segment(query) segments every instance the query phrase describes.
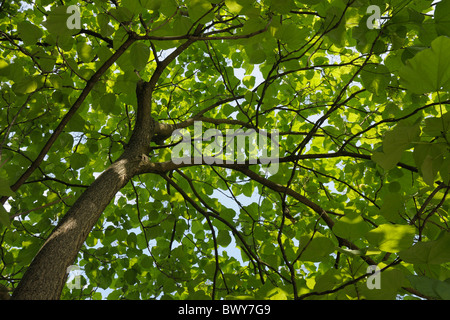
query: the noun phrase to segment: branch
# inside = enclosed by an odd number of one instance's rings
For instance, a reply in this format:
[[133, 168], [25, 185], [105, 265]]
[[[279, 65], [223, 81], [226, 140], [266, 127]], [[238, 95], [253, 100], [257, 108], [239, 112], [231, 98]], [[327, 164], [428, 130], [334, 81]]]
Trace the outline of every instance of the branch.
[[[157, 62], [157, 66], [149, 81], [145, 82], [141, 80], [138, 82], [136, 90], [138, 104], [137, 111], [136, 122], [135, 127], [129, 141], [129, 146], [138, 154], [148, 154], [150, 146], [150, 142], [154, 134], [156, 126], [155, 120], [151, 117], [152, 106], [152, 94], [165, 68], [193, 43], [195, 42], [195, 40], [189, 39], [178, 47], [163, 60]], [[198, 25], [195, 31], [195, 33], [199, 32], [204, 25]], [[139, 39], [140, 37], [134, 34], [134, 37]]]
[[[347, 157], [358, 158], [360, 159], [371, 160], [371, 155], [367, 155], [356, 153], [344, 151], [338, 151], [334, 153], [316, 154], [307, 154], [291, 155], [284, 158], [280, 158], [280, 162], [288, 162], [293, 161], [296, 159], [317, 159], [324, 158]], [[400, 162], [396, 164], [397, 166], [408, 170], [415, 173], [419, 172], [417, 168], [407, 164]]]
[[100, 39], [108, 43], [108, 47], [112, 48], [113, 46], [113, 40], [110, 39], [101, 35], [101, 34], [91, 30], [88, 30], [83, 28], [76, 34], [74, 35], [85, 34], [90, 35]]
[[[85, 87], [77, 99], [58, 125], [39, 154], [31, 165], [11, 187], [14, 192], [24, 183], [39, 166], [54, 143], [62, 132], [64, 128], [80, 107], [94, 86], [99, 80], [100, 78], [110, 67], [125, 51], [130, 45], [136, 41], [136, 39], [130, 36], [117, 50], [92, 76], [88, 81]], [[1, 198], [0, 203], [4, 204], [8, 198], [8, 195]]]
[[[274, 272], [278, 274], [280, 277], [289, 282], [290, 280], [285, 277], [277, 268], [275, 268], [262, 260], [256, 253], [251, 250], [251, 246], [247, 243], [245, 239], [239, 231], [229, 222], [219, 215], [217, 211], [213, 209], [208, 212], [201, 207], [200, 207], [198, 203], [193, 199], [177, 184], [171, 179], [164, 175], [161, 176], [176, 189], [183, 197], [187, 201], [199, 212], [206, 218], [212, 217], [220, 221], [229, 228], [234, 235], [239, 239], [243, 246], [242, 248], [248, 257], [251, 262], [255, 265], [254, 259], [257, 263], [256, 267], [257, 267], [261, 277], [261, 281], [265, 282], [262, 278], [261, 269], [260, 265], [264, 265]], [[189, 179], [187, 180], [195, 194], [198, 195], [193, 187], [192, 183]], [[178, 173], [182, 173], [179, 170]]]
[[325, 17], [322, 16], [316, 12], [305, 11], [301, 11], [291, 10], [290, 13], [292, 13], [302, 15], [313, 15], [324, 19]]
[[357, 133], [356, 133], [346, 140], [341, 147], [340, 150], [344, 150], [344, 149], [350, 142], [352, 140], [358, 136], [384, 123], [398, 122], [402, 120], [406, 119], [427, 108], [430, 107], [437, 105], [444, 104], [450, 104], [450, 100], [445, 100], [447, 101], [440, 102], [436, 102], [428, 104], [422, 107], [418, 108], [406, 115], [398, 118], [392, 118], [384, 119], [378, 122], [371, 125], [365, 129]]
[[173, 132], [178, 129], [186, 128], [194, 124], [194, 121], [200, 120], [205, 113], [217, 107], [229, 102], [244, 98], [244, 95], [227, 98], [220, 100], [202, 110], [196, 114], [192, 117], [186, 120], [176, 124], [168, 124], [157, 122], [155, 128], [155, 140], [159, 141], [163, 141], [171, 136]]
[[13, 214], [15, 215], [10, 216], [10, 220], [13, 220], [15, 217], [22, 216], [26, 215], [31, 212], [46, 208], [58, 203], [68, 198], [73, 197], [70, 195], [64, 197], [51, 202], [36, 208], [31, 209], [24, 212]]
[[153, 41], [151, 40], [165, 41], [182, 40], [195, 41], [199, 41], [222, 40], [232, 40], [247, 39], [255, 36], [265, 32], [269, 28], [270, 20], [264, 28], [248, 34], [229, 36], [208, 36], [192, 35], [170, 36], [158, 36], [142, 35], [144, 36], [137, 35], [138, 40], [148, 40]]
[[419, 220], [421, 216], [424, 211], [428, 205], [437, 193], [442, 189], [446, 187], [445, 184], [441, 183], [440, 183], [427, 198], [424, 202], [421, 207], [411, 220], [410, 220], [409, 224], [412, 225], [413, 225], [418, 218]]
[[423, 221], [422, 225], [419, 226], [419, 237], [421, 237], [423, 229], [424, 228], [427, 221], [443, 204], [450, 190], [450, 186], [446, 186], [446, 190], [441, 200], [431, 211], [425, 218]]
[[15, 115], [12, 120], [9, 124], [6, 129], [5, 136], [4, 134], [3, 140], [0, 144], [0, 160], [2, 157], [2, 151], [7, 139], [8, 139], [10, 131], [12, 127], [15, 123], [18, 117], [21, 112], [25, 107], [28, 103], [31, 98], [37, 91], [34, 91], [28, 95], [26, 100], [25, 101], [19, 109]]
[[[202, 157], [202, 164], [213, 163], [212, 166], [216, 166], [236, 170], [246, 175], [251, 179], [267, 187], [276, 192], [285, 193], [292, 197], [316, 212], [329, 228], [331, 230], [334, 225], [334, 221], [329, 216], [327, 212], [321, 207], [306, 197], [291, 189], [267, 179], [261, 176], [248, 168], [248, 165], [244, 164], [225, 164], [227, 163], [217, 164], [212, 161], [210, 162], [204, 160], [209, 157]], [[196, 166], [195, 162], [175, 164], [171, 161], [160, 163], [153, 163], [148, 161], [142, 165], [139, 171], [140, 174], [145, 173], [158, 173], [158, 174], [184, 167]], [[345, 239], [337, 237], [341, 244], [346, 246], [351, 249], [356, 250], [360, 250], [356, 245]], [[364, 256], [360, 256], [364, 261], [371, 265], [377, 265], [371, 258]]]
[[[313, 296], [324, 295], [334, 293], [338, 291], [343, 289], [349, 285], [350, 285], [354, 284], [363, 279], [373, 274], [373, 272], [369, 272], [362, 275], [337, 287], [333, 289], [320, 292], [312, 292], [301, 295], [301, 296], [297, 299], [302, 300], [308, 297]], [[394, 261], [388, 265], [382, 268], [379, 272], [382, 272], [394, 265], [398, 264], [401, 260], [399, 259]]]
[[[243, 163], [238, 163], [216, 164], [218, 158], [207, 157], [203, 156], [201, 160], [200, 160], [195, 157], [189, 157], [179, 158], [180, 164], [176, 164], [171, 161], [161, 162], [147, 162], [140, 167], [140, 173], [155, 173], [159, 174], [184, 167], [198, 165], [205, 165], [209, 163], [212, 163], [217, 166], [230, 166], [231, 169], [251, 166], [248, 160]], [[334, 153], [316, 154], [310, 154], [292, 155], [280, 158], [268, 158], [260, 159], [262, 158], [255, 159], [257, 163], [251, 163], [254, 165], [267, 164], [268, 162], [285, 163], [300, 159], [324, 159], [340, 157], [350, 157], [368, 160], [371, 160], [371, 156], [367, 155], [343, 151], [339, 151]], [[399, 162], [397, 166], [414, 172], [418, 172], [418, 169], [409, 165]]]

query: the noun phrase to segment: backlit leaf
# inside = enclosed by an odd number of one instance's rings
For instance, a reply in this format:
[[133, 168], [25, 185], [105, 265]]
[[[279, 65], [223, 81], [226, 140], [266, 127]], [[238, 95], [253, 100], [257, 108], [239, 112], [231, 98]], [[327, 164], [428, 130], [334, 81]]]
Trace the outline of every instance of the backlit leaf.
[[8, 213], [4, 207], [0, 203], [0, 225], [7, 226], [9, 226], [10, 222], [10, 217]]
[[347, 239], [356, 239], [362, 236], [369, 230], [366, 224], [360, 214], [355, 212], [353, 213], [347, 214], [336, 222], [333, 228], [333, 232], [338, 236]]
[[450, 235], [445, 232], [438, 240], [423, 242], [419, 242], [415, 244], [411, 247], [407, 249], [400, 252], [399, 254], [402, 259], [407, 262], [417, 264], [440, 264], [445, 263], [450, 261]]
[[418, 53], [411, 59], [407, 61], [405, 66], [400, 69], [399, 73], [403, 84], [411, 91], [418, 94], [450, 89], [450, 62], [447, 58], [447, 55], [450, 49], [450, 37], [442, 36], [437, 38], [432, 42], [431, 47]]
[[139, 70], [143, 69], [146, 65], [150, 56], [150, 50], [149, 46], [148, 46], [143, 43], [136, 43], [138, 44], [133, 45], [131, 49], [130, 50], [130, 58], [133, 65], [137, 70]]
[[378, 227], [368, 232], [366, 237], [371, 244], [379, 248], [380, 250], [388, 252], [398, 252], [409, 247], [412, 244], [415, 233], [415, 230], [413, 226], [405, 225], [399, 225], [383, 224]]

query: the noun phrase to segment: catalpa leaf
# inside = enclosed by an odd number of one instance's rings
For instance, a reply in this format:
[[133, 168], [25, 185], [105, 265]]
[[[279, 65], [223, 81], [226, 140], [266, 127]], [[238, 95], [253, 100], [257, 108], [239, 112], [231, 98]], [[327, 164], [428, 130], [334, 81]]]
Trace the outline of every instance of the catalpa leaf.
[[405, 122], [400, 122], [394, 129], [386, 133], [383, 142], [383, 152], [374, 152], [372, 156], [372, 160], [381, 166], [384, 170], [389, 170], [395, 167], [395, 166], [400, 160], [402, 156], [404, 151], [412, 147], [412, 142], [418, 139], [420, 132], [420, 128], [418, 123], [411, 125]]
[[351, 212], [353, 213], [347, 214], [338, 220], [333, 227], [333, 231], [337, 236], [348, 239], [357, 239], [362, 236], [368, 231], [368, 227], [360, 214], [356, 212]]
[[18, 32], [22, 40], [28, 45], [36, 44], [37, 40], [42, 37], [43, 33], [41, 29], [33, 24], [27, 21], [23, 21], [18, 24]]
[[7, 226], [10, 224], [10, 218], [8, 213], [4, 207], [0, 203], [0, 225]]
[[144, 44], [144, 43], [139, 42], [139, 43], [134, 44], [130, 50], [130, 57], [132, 65], [138, 70], [139, 70], [143, 69], [146, 65], [150, 56], [150, 50], [149, 46]]
[[450, 8], [450, 1], [446, 0], [448, 1], [440, 1], [440, 2], [436, 4], [435, 11], [435, 19], [436, 29], [438, 33], [437, 34], [450, 36], [450, 14], [449, 16]]
[[369, 91], [377, 95], [379, 95], [385, 91], [390, 81], [390, 72], [386, 66], [379, 64], [368, 64], [362, 69], [361, 73], [361, 77], [365, 88]]
[[413, 58], [409, 59], [403, 67], [399, 71], [401, 82], [407, 89], [417, 94], [422, 94], [442, 90], [450, 90], [450, 60], [447, 55], [450, 51], [450, 38], [444, 36], [440, 36], [431, 43], [431, 48], [426, 49], [416, 54]]
[[383, 224], [378, 227], [368, 232], [366, 236], [367, 240], [373, 245], [377, 247], [381, 250], [387, 252], [395, 253], [407, 248], [412, 244], [414, 238], [415, 232], [415, 227], [408, 225], [399, 225]]
[[419, 242], [411, 247], [399, 252], [399, 255], [401, 259], [407, 262], [417, 264], [440, 264], [450, 262], [450, 234], [446, 232], [437, 240], [425, 242]]
[[14, 193], [10, 188], [8, 183], [7, 180], [0, 177], [0, 196], [13, 196], [14, 194]]
[[301, 254], [300, 260], [305, 261], [310, 261], [317, 262], [322, 260], [324, 256], [328, 255], [334, 251], [335, 247], [334, 243], [326, 237], [320, 234], [316, 233], [311, 241], [311, 236], [304, 236], [300, 238], [300, 246], [298, 250], [297, 254]]
[[68, 23], [70, 17], [71, 19], [71, 14], [67, 12], [68, 6], [56, 6], [52, 7], [50, 11], [46, 17], [46, 21], [41, 24], [52, 34], [59, 36], [68, 36], [79, 32], [79, 29], [75, 28], [69, 28]]
[[425, 276], [421, 276], [409, 275], [407, 277], [414, 288], [426, 296], [431, 297], [436, 299], [449, 300], [450, 298], [450, 283], [447, 281], [442, 281], [435, 279], [429, 278]]

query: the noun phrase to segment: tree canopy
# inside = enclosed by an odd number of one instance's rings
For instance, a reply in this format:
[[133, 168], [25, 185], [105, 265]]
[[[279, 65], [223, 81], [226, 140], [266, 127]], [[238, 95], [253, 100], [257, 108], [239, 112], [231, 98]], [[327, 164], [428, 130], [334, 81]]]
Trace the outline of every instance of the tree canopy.
[[[176, 0], [4, 1], [0, 1], [0, 283], [17, 299], [450, 299], [450, 246], [449, 221], [450, 161], [450, 1], [414, 0]], [[75, 287], [71, 282], [73, 267], [80, 269]]]

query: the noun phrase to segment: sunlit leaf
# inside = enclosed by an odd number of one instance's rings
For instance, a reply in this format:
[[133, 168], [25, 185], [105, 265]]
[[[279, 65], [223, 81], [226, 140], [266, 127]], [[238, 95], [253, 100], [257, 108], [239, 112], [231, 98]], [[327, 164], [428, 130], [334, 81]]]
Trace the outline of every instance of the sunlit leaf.
[[378, 227], [368, 232], [366, 236], [368, 240], [372, 245], [376, 246], [383, 251], [390, 252], [398, 252], [409, 247], [412, 243], [415, 233], [414, 227], [407, 225], [397, 225], [383, 224]]
[[450, 89], [450, 62], [447, 58], [447, 54], [450, 49], [450, 38], [444, 36], [440, 36], [433, 41], [430, 48], [417, 53], [413, 58], [407, 61], [405, 66], [400, 69], [399, 74], [403, 84], [411, 91], [418, 94]]
[[356, 239], [365, 234], [369, 230], [361, 215], [355, 212], [356, 213], [351, 213], [339, 219], [335, 224], [333, 228], [333, 231], [337, 236], [348, 239]]
[[[449, 62], [448, 1], [419, 0], [369, 3], [380, 8], [380, 17], [372, 16], [365, 1], [273, 0], [141, 0], [68, 2], [40, 0], [36, 1], [3, 1], [0, 12], [0, 92], [0, 240], [1, 244], [0, 281], [11, 292], [34, 292], [32, 297], [99, 300], [273, 299], [326, 300], [448, 298], [448, 185], [450, 178]], [[47, 288], [61, 287], [67, 264], [81, 273], [79, 289], [69, 283], [58, 293]], [[33, 273], [50, 265], [57, 273]], [[183, 162], [175, 161], [174, 154], [184, 155]]]

